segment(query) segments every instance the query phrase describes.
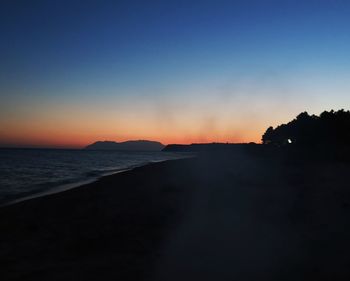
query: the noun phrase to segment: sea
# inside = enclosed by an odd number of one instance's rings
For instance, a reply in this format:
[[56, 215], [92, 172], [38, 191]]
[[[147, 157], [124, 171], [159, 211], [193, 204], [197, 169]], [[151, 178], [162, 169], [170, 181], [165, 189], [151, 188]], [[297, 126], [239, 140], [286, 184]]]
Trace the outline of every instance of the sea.
[[76, 187], [82, 184], [92, 182], [103, 176], [118, 173], [151, 163], [190, 157], [185, 153], [159, 152], [124, 152], [118, 151], [59, 149], [0, 149], [0, 205], [4, 205], [14, 203], [35, 197], [60, 192], [64, 190]]

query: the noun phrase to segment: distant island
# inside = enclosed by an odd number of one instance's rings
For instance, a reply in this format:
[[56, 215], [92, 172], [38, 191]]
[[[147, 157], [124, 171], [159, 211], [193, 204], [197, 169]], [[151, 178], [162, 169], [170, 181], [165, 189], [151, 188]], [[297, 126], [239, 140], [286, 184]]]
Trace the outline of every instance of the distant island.
[[162, 143], [154, 141], [144, 140], [133, 140], [129, 141], [122, 142], [108, 141], [97, 141], [85, 147], [85, 149], [92, 150], [109, 150], [130, 151], [160, 151], [165, 147]]

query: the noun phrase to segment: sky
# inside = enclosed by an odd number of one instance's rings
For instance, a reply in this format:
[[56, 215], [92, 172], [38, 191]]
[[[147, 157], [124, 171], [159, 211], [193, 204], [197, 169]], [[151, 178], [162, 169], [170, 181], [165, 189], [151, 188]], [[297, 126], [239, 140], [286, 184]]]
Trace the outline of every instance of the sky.
[[120, 141], [142, 139], [156, 140], [163, 143], [224, 142], [259, 142], [266, 128], [290, 121], [300, 112], [307, 111], [311, 114], [318, 114], [325, 110], [350, 109], [350, 54], [350, 2], [337, 0], [233, 1], [216, 0], [189, 1], [135, 1], [131, 0], [119, 1], [75, 1], [30, 1], [2, 0], [0, 6], [0, 146], [55, 147], [81, 147], [98, 140]]

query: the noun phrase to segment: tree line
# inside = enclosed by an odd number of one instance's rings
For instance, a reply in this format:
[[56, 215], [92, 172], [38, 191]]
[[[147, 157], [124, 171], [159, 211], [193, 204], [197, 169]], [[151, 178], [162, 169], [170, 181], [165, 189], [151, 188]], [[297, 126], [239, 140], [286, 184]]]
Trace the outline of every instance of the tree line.
[[310, 115], [306, 112], [302, 112], [294, 119], [288, 123], [280, 125], [275, 128], [269, 127], [263, 135], [262, 140], [263, 144], [268, 144], [281, 146], [282, 145], [295, 145], [302, 146], [325, 145], [329, 145], [350, 146], [350, 111], [346, 111], [342, 109], [337, 111], [332, 110], [322, 112], [319, 116], [315, 115]]

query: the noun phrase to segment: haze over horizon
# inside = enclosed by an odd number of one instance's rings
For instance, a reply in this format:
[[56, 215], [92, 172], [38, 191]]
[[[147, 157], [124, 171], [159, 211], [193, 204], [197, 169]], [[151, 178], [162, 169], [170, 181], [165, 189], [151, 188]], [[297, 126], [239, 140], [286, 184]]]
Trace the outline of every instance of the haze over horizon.
[[287, 122], [304, 110], [316, 115], [325, 110], [346, 108], [350, 103], [349, 85], [350, 61], [348, 50], [350, 43], [350, 2], [338, 0], [304, 1], [110, 1], [65, 1], [3, 1], [0, 5], [0, 17], [2, 40], [0, 47], [0, 146], [82, 147], [98, 140], [120, 141], [142, 139], [159, 141], [164, 144], [202, 142], [259, 142], [267, 127]]

